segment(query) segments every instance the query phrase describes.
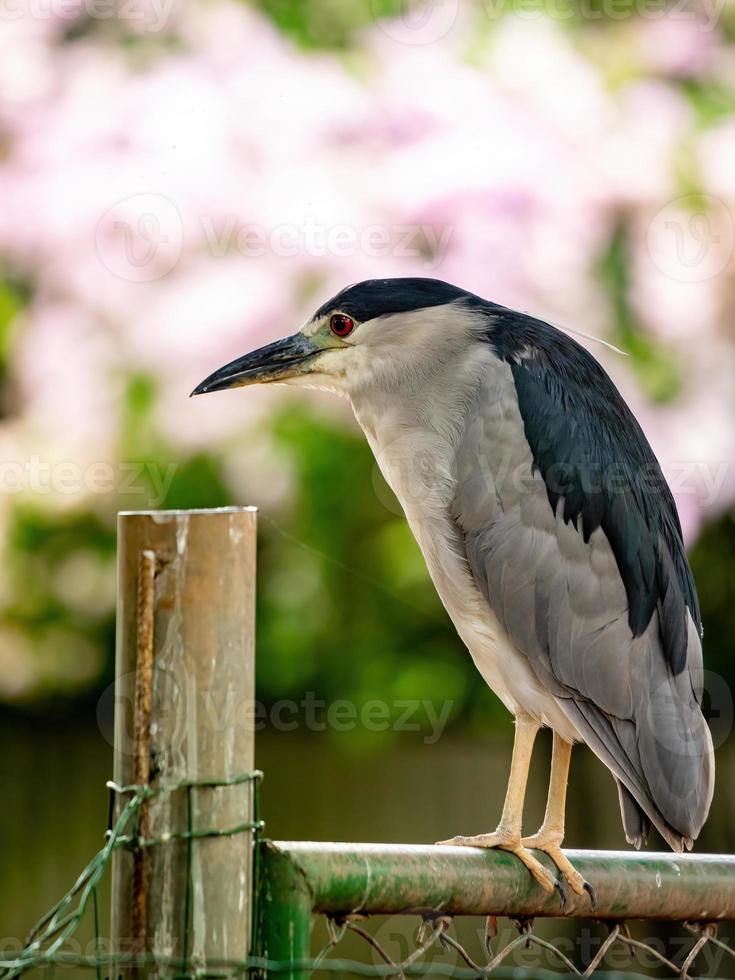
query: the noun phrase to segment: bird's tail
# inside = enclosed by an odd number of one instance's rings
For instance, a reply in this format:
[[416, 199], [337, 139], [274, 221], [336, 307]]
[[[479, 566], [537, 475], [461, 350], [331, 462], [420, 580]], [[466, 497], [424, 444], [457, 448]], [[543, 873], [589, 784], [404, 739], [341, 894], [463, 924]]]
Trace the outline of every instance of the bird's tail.
[[644, 843], [652, 826], [656, 828], [672, 849], [678, 851], [691, 848], [708, 815], [714, 786], [714, 756], [711, 735], [687, 669], [678, 675], [660, 674], [649, 684], [641, 685], [633, 719], [621, 719], [606, 715], [589, 702], [575, 700], [573, 720], [588, 745], [611, 770], [618, 784], [621, 812], [627, 840], [638, 848]]
[[652, 693], [643, 718], [637, 718], [635, 734], [640, 763], [640, 779], [631, 779], [626, 772], [617, 776], [621, 810], [627, 840], [638, 847], [646, 840], [652, 823], [674, 851], [690, 850], [708, 815], [714, 787], [714, 755], [710, 730], [691, 689], [682, 697], [679, 688], [686, 685], [687, 671], [669, 684], [662, 684]]
[[622, 782], [616, 778], [620, 806], [624, 830], [627, 841], [638, 849], [647, 842], [652, 825], [651, 821]]

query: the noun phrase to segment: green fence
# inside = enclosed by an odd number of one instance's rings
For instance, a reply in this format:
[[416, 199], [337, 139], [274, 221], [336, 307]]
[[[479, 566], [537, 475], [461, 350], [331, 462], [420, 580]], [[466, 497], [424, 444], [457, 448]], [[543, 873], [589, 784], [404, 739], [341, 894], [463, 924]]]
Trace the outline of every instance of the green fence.
[[[273, 842], [263, 836], [256, 797], [260, 773], [247, 773], [234, 779], [176, 786], [165, 792], [188, 799], [186, 826], [162, 839], [142, 839], [140, 812], [154, 792], [148, 787], [110, 787], [114, 796], [127, 799], [102, 848], [61, 901], [35, 926], [23, 951], [0, 957], [0, 979], [6, 980], [34, 970], [57, 970], [63, 977], [90, 970], [97, 978], [151, 976], [189, 980], [253, 976], [303, 980], [316, 974], [380, 977], [432, 976], [469, 980], [473, 977], [541, 977], [552, 974], [593, 976], [610, 964], [629, 968], [605, 973], [605, 977], [661, 974], [685, 977], [734, 975], [734, 951], [717, 930], [735, 919], [735, 857], [578, 851], [567, 852], [588, 880], [594, 882], [598, 900], [593, 911], [587, 898], [571, 894], [565, 903], [539, 889], [523, 865], [508, 853], [442, 846], [285, 842]], [[186, 854], [186, 888], [178, 915], [176, 956], [156, 954], [153, 936], [140, 950], [119, 952], [101, 931], [98, 897], [116, 849], [134, 854], [183, 847]], [[194, 871], [198, 848], [206, 841], [247, 834], [253, 836], [252, 948], [229, 960], [197, 958], [190, 940], [200, 910]], [[240, 822], [228, 828], [199, 827], [193, 819], [195, 796], [223, 791], [231, 794], [243, 786], [256, 789], [253, 808], [247, 807]], [[584, 961], [570, 954], [569, 945], [537, 934], [535, 922], [573, 920], [574, 929], [596, 927]], [[96, 953], [81, 957], [69, 948], [85, 914], [94, 922]], [[637, 938], [630, 925], [672, 923], [679, 938], [668, 951], [660, 937]], [[469, 933], [475, 948], [457, 935], [466, 917], [483, 917], [482, 930]], [[510, 920], [500, 938], [499, 918]], [[403, 949], [396, 955], [396, 936]]]
[[[559, 896], [546, 896], [514, 856], [500, 851], [424, 846], [282, 842], [265, 842], [261, 847], [258, 945], [266, 968], [303, 979], [313, 967], [311, 939], [314, 914], [330, 917], [329, 941], [317, 960], [321, 969], [387, 976], [410, 973], [466, 977], [500, 974], [518, 948], [543, 948], [562, 971], [590, 976], [612, 951], [640, 954], [675, 975], [687, 976], [707, 944], [714, 960], [726, 969], [733, 954], [729, 946], [717, 939], [717, 923], [735, 918], [735, 857], [580, 851], [567, 852], [587, 880], [594, 882], [598, 900], [593, 913], [587, 897], [570, 896], [561, 909]], [[594, 918], [606, 931], [588, 964], [573, 963], [562, 950], [533, 933], [534, 919], [561, 916], [572, 919]], [[418, 920], [417, 945], [401, 963], [396, 961], [366, 926], [371, 916], [414, 916]], [[630, 935], [628, 920], [688, 923], [689, 944], [679, 944], [674, 958]], [[481, 961], [451, 936], [454, 918], [481, 915], [491, 922], [478, 952], [485, 955]], [[363, 940], [371, 962], [359, 968], [338, 959], [339, 946], [348, 931]], [[495, 918], [511, 918], [519, 935], [496, 950], [492, 945]], [[426, 962], [428, 952], [444, 954]]]
[[[255, 516], [249, 509], [121, 515], [116, 726], [110, 825], [103, 845], [67, 893], [33, 928], [21, 948], [0, 952], [0, 980], [36, 971], [68, 978], [91, 972], [96, 980], [158, 977], [174, 980], [252, 976], [303, 980], [314, 975], [407, 976], [539, 978], [560, 975], [735, 976], [735, 959], [726, 931], [735, 918], [735, 857], [713, 855], [566, 852], [597, 894], [594, 909], [589, 895], [547, 896], [515, 857], [505, 852], [443, 846], [274, 842], [265, 838], [259, 807], [260, 774], [253, 768], [254, 735], [242, 701], [253, 697]], [[83, 955], [75, 944], [86, 916], [93, 927], [93, 946]], [[111, 927], [102, 925], [103, 890], [109, 888]], [[294, 798], [293, 807], [309, 807], [310, 799]]]

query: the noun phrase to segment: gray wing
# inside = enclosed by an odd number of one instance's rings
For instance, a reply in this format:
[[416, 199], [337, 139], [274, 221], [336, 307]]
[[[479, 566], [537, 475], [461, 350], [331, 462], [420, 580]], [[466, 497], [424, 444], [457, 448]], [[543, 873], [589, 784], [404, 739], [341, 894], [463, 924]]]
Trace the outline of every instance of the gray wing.
[[[555, 387], [541, 374], [542, 391], [535, 404], [527, 395], [531, 381], [517, 377], [535, 363], [528, 338], [516, 365], [505, 361], [478, 395], [471, 423], [457, 448], [457, 487], [452, 516], [461, 535], [472, 575], [515, 644], [589, 746], [611, 770], [619, 782], [623, 818], [629, 840], [640, 845], [651, 821], [674, 849], [690, 846], [705, 820], [711, 799], [714, 773], [711, 738], [700, 708], [702, 663], [695, 592], [691, 609], [679, 582], [683, 545], [672, 556], [659, 511], [674, 505], [667, 491], [639, 507], [624, 480], [615, 499], [587, 499], [579, 470], [565, 469], [561, 486], [539, 464], [539, 457], [564, 459], [570, 448], [591, 467], [602, 466], [600, 446], [630, 460], [630, 431], [621, 430], [616, 450], [604, 410], [591, 420], [587, 408], [558, 376], [553, 379], [565, 400], [554, 419], [533, 417], [551, 413], [547, 396]], [[619, 418], [635, 423], [610, 379]], [[644, 443], [661, 481], [666, 486], [648, 444]], [[644, 603], [651, 609], [647, 619], [640, 612]], [[542, 430], [543, 438], [534, 445], [534, 432]], [[613, 396], [608, 389], [602, 393], [608, 402]], [[636, 423], [636, 438], [645, 440]]]

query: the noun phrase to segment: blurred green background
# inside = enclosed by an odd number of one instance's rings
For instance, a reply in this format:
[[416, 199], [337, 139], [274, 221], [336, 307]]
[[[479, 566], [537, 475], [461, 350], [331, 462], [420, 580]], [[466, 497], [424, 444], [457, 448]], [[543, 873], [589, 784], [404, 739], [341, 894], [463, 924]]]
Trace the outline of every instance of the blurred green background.
[[[283, 837], [425, 841], [495, 826], [510, 753], [511, 719], [479, 678], [433, 590], [417, 547], [345, 404], [288, 391], [238, 392], [189, 403], [187, 392], [213, 368], [265, 340], [290, 332], [341, 285], [372, 275], [434, 275], [612, 342], [629, 356], [594, 347], [641, 420], [675, 489], [700, 595], [720, 774], [712, 816], [700, 842], [705, 851], [734, 848], [731, 639], [735, 636], [735, 278], [733, 266], [735, 175], [735, 7], [627, 5], [432, 4], [411, 8], [395, 0], [172, 4], [164, 11], [142, 1], [101, 20], [84, 7], [47, 17], [31, 10], [3, 21], [0, 132], [0, 398], [0, 777], [7, 805], [0, 809], [0, 936], [17, 938], [64, 889], [100, 843], [105, 828], [114, 644], [116, 510], [259, 505], [258, 694], [269, 720], [258, 742], [268, 832]], [[583, 748], [573, 766], [568, 843], [575, 846], [624, 846], [612, 780]], [[305, 699], [387, 702], [391, 725], [283, 732], [273, 723], [275, 705]], [[324, 231], [347, 226], [359, 237], [351, 252], [315, 243], [302, 230], [308, 220]], [[404, 731], [395, 731], [406, 698], [448, 714], [439, 739], [423, 707]], [[529, 825], [541, 818], [545, 788], [544, 745], [530, 790]], [[230, 231], [263, 231], [268, 247], [252, 255]], [[384, 251], [366, 248], [360, 233], [373, 225], [387, 231]], [[284, 227], [294, 232], [292, 249], [270, 233]]]

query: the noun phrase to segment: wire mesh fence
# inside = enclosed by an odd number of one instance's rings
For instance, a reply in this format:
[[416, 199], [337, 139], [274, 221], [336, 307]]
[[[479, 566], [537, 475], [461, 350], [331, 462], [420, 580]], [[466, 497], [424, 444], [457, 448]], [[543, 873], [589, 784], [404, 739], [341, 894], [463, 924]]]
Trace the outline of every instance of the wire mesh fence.
[[[107, 785], [110, 791], [110, 824], [105, 836], [105, 844], [87, 865], [67, 892], [32, 928], [22, 949], [16, 953], [0, 954], [0, 980], [10, 980], [32, 970], [65, 967], [87, 968], [95, 971], [99, 979], [149, 964], [172, 968], [182, 978], [202, 976], [189, 956], [188, 939], [194, 906], [191, 884], [195, 844], [200, 840], [252, 833], [255, 840], [263, 825], [258, 814], [258, 784], [263, 774], [259, 771], [252, 771], [224, 780], [188, 781], [164, 788], [136, 785], [120, 786], [111, 781]], [[142, 856], [151, 847], [169, 847], [178, 840], [187, 844], [187, 888], [181, 920], [182, 956], [162, 958], [151, 955], [144, 948], [122, 953], [111, 951], [109, 940], [103, 933], [100, 915], [100, 890], [109, 872], [114, 851], [123, 848]], [[244, 820], [226, 828], [195, 827], [193, 823], [194, 794], [238, 787], [244, 785], [253, 786], [253, 819]], [[143, 836], [145, 808], [150, 799], [163, 795], [184, 797], [188, 828], [156, 839]], [[70, 946], [82, 921], [89, 914], [92, 919], [94, 952], [90, 955], [82, 955]], [[241, 972], [224, 975], [241, 975], [248, 962], [244, 961], [225, 966]], [[115, 799], [123, 801], [118, 817], [113, 819]]]
[[[717, 937], [717, 928], [712, 923], [685, 926], [686, 933], [667, 956], [662, 940], [652, 937], [647, 940], [634, 937], [627, 921], [600, 923], [599, 935], [592, 942], [588, 929], [585, 944], [544, 938], [535, 931], [535, 923], [532, 919], [512, 920], [501, 936], [496, 917], [487, 918], [482, 937], [475, 936], [477, 949], [473, 951], [455, 935], [456, 921], [440, 912], [424, 912], [414, 926], [414, 944], [399, 958], [360, 915], [326, 920], [327, 941], [311, 965], [316, 969], [358, 974], [401, 977], [420, 975], [452, 977], [458, 980], [487, 977], [540, 977], [544, 975], [592, 977], [605, 967], [605, 977], [655, 975], [682, 977], [731, 975], [735, 968], [735, 953], [730, 945]], [[365, 950], [358, 969], [354, 943], [349, 957], [340, 957], [340, 950], [348, 935], [358, 938]], [[573, 959], [569, 952], [577, 945], [588, 946], [587, 962]], [[394, 945], [397, 937], [406, 938], [405, 926], [393, 935]], [[383, 925], [378, 931], [390, 931], [395, 925]], [[520, 952], [524, 965], [519, 965], [516, 958]]]
[[[294, 860], [309, 855], [308, 845], [294, 845], [293, 853], [260, 839], [263, 827], [257, 803], [260, 772], [249, 772], [232, 779], [182, 783], [166, 789], [108, 784], [117, 802], [124, 801], [107, 832], [105, 843], [61, 900], [38, 921], [21, 951], [0, 956], [0, 980], [9, 980], [34, 970], [65, 976], [91, 972], [97, 979], [155, 975], [183, 980], [275, 975], [301, 980], [309, 975], [379, 977], [430, 976], [452, 978], [579, 976], [633, 976], [720, 977], [735, 975], [735, 951], [712, 920], [676, 923], [677, 909], [661, 906], [661, 917], [678, 926], [679, 932], [667, 945], [659, 936], [637, 935], [627, 919], [566, 916], [565, 930], [549, 932], [549, 923], [562, 921], [539, 907], [541, 918], [530, 915], [483, 916], [481, 929], [467, 927], [469, 918], [415, 899], [435, 900], [436, 869], [422, 878], [415, 893], [408, 894], [405, 883], [395, 877], [393, 893], [380, 890], [391, 885], [389, 871], [380, 867], [379, 852], [364, 851], [365, 845], [342, 845], [330, 855], [329, 844], [316, 851], [321, 861]], [[188, 852], [187, 879], [192, 882], [197, 847], [206, 839], [252, 833], [256, 852], [253, 873], [255, 936], [252, 950], [243, 950], [242, 958], [200, 962], [188, 938], [197, 913], [197, 889], [189, 887], [181, 910], [180, 931], [176, 955], [156, 955], [147, 943], [122, 952], [112, 949], [102, 927], [99, 896], [115, 849], [124, 848], [138, 854], [183, 842]], [[252, 816], [225, 829], [196, 826], [192, 802], [197, 795], [245, 786], [253, 786]], [[158, 839], [144, 838], [141, 815], [148, 800], [160, 793], [179, 794], [188, 803], [186, 828]], [[366, 911], [354, 911], [351, 889], [364, 887], [363, 880], [352, 872], [359, 867], [375, 887], [375, 898], [363, 903]], [[462, 866], [458, 855], [454, 889], [469, 897], [478, 883], [468, 871], [477, 860]], [[94, 936], [92, 950], [83, 955], [73, 942], [83, 918], [91, 919]], [[570, 927], [586, 938], [584, 943], [570, 941]], [[324, 911], [324, 905], [346, 903], [344, 911]], [[713, 876], [713, 895], [723, 887]]]

